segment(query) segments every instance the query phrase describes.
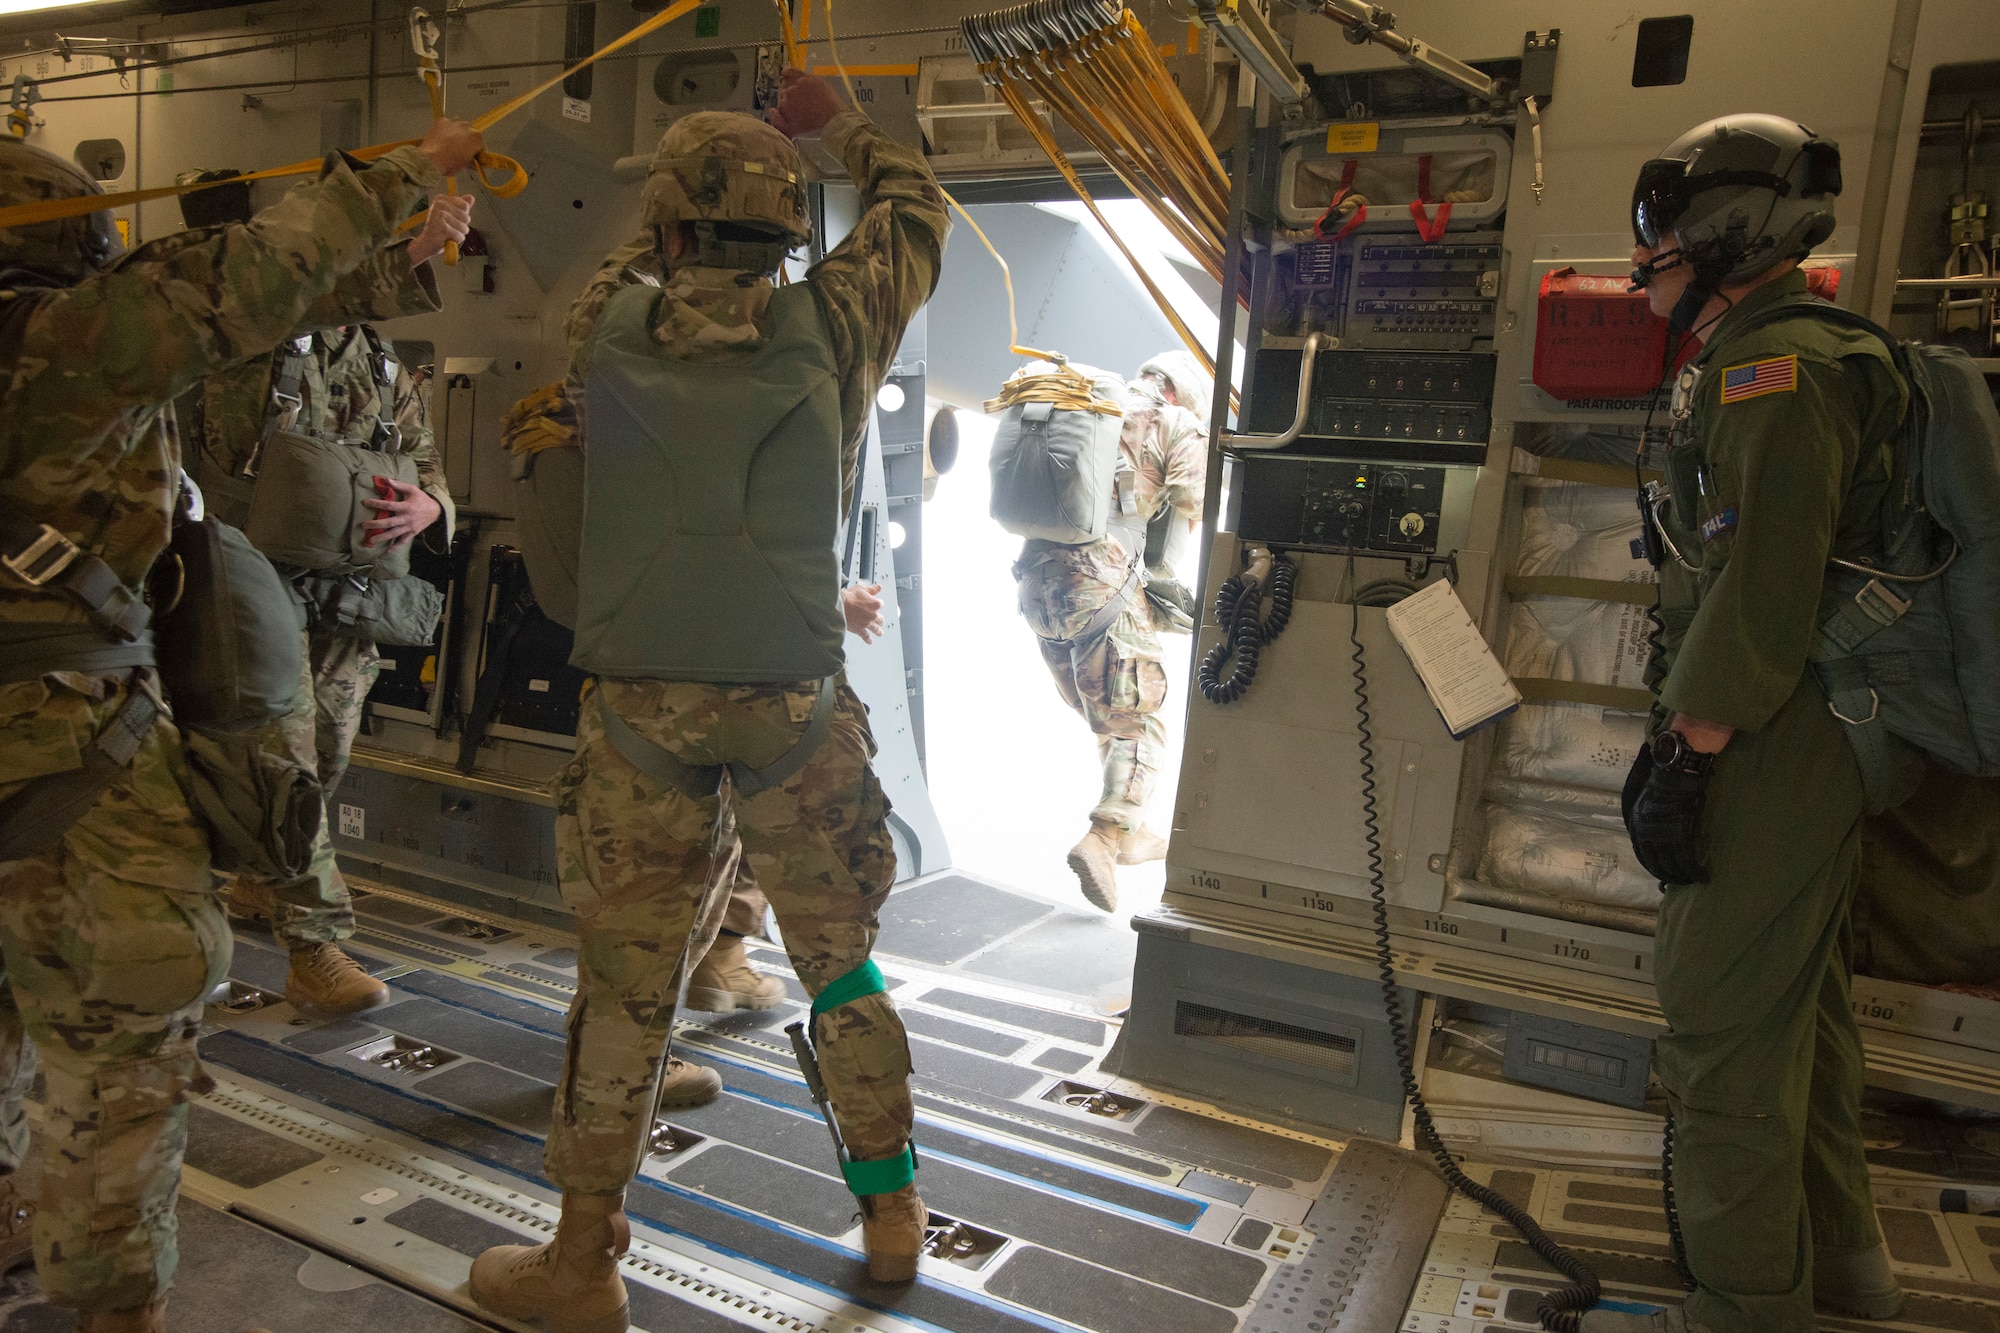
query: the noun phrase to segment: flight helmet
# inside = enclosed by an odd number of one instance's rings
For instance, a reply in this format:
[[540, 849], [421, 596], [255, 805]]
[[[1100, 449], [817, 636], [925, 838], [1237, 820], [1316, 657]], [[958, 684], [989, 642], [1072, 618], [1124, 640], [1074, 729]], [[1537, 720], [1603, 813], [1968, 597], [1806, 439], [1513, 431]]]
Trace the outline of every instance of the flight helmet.
[[[101, 209], [90, 213], [54, 221], [0, 228], [0, 273], [23, 272], [57, 285], [72, 284], [103, 268], [124, 249], [109, 211]], [[100, 184], [78, 165], [38, 147], [14, 139], [0, 138], [0, 207], [104, 194]]]
[[1802, 258], [1831, 235], [1835, 222], [1831, 201], [1842, 189], [1839, 147], [1791, 119], [1765, 114], [1738, 114], [1710, 120], [1684, 134], [1640, 169], [1632, 198], [1632, 231], [1641, 245], [1654, 249], [1676, 236], [1680, 259], [1695, 266], [1698, 284], [1709, 289], [1754, 278], [1788, 258]]
[[642, 220], [657, 230], [689, 222], [696, 241], [695, 255], [680, 262], [760, 273], [774, 272], [792, 250], [810, 238], [803, 159], [785, 134], [756, 117], [738, 113], [698, 112], [676, 122], [661, 137], [642, 196]]

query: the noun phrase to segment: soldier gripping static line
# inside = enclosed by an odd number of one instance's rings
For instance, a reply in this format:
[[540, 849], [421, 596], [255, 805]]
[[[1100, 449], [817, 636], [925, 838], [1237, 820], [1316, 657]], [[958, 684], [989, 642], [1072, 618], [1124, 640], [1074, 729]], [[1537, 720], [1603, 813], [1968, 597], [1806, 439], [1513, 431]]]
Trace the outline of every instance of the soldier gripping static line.
[[[78, 1310], [86, 1333], [164, 1333], [166, 1294], [177, 1264], [175, 1216], [189, 1095], [209, 1085], [194, 1049], [205, 997], [226, 974], [231, 950], [212, 859], [237, 856], [215, 833], [232, 818], [202, 800], [158, 682], [180, 679], [163, 611], [157, 655], [146, 582], [189, 499], [172, 400], [203, 377], [245, 357], [261, 357], [298, 328], [333, 323], [367, 293], [407, 283], [408, 253], [387, 247], [400, 223], [478, 154], [480, 135], [463, 121], [438, 121], [420, 145], [398, 148], [364, 169], [333, 155], [319, 178], [243, 225], [168, 235], [123, 257], [109, 212], [0, 230], [0, 350], [13, 371], [0, 393], [0, 829], [0, 952], [9, 986], [1, 993], [0, 1216], [17, 1216], [26, 1142], [20, 1107], [36, 1064], [20, 1052], [32, 1039], [46, 1082], [46, 1116], [33, 1231], [35, 1256], [49, 1300]], [[0, 204], [101, 195], [100, 186], [74, 165], [18, 141], [0, 141]], [[280, 656], [297, 652], [289, 633], [276, 634]]]
[[[426, 262], [468, 228], [473, 195], [435, 197], [426, 226], [409, 247], [412, 266], [335, 314], [335, 327], [301, 328], [270, 357], [247, 360], [205, 380], [183, 400], [182, 422], [191, 471], [216, 513], [242, 527], [258, 504], [344, 516], [353, 510], [353, 484], [339, 472], [278, 469], [263, 477], [264, 452], [280, 433], [384, 455], [362, 543], [323, 568], [293, 562], [282, 544], [273, 550], [306, 622], [304, 664], [290, 715], [270, 725], [267, 744], [315, 771], [329, 802], [343, 775], [381, 659], [377, 643], [429, 643], [437, 617], [427, 594], [412, 577], [371, 577], [382, 557], [407, 559], [407, 543], [419, 537], [441, 553], [449, 549], [454, 511], [423, 395], [386, 340], [365, 321], [435, 312], [441, 305]], [[239, 872], [230, 886], [231, 915], [268, 921], [291, 960], [284, 989], [289, 1002], [324, 1013], [350, 1013], [384, 1004], [389, 994], [338, 946], [354, 931], [352, 904], [323, 818], [306, 871], [282, 878]], [[248, 190], [226, 186], [181, 197], [182, 216], [192, 226], [248, 220]], [[385, 615], [390, 606], [411, 607], [414, 615]], [[189, 173], [210, 180], [223, 173]]]
[[[913, 1279], [928, 1215], [916, 1191], [907, 1037], [870, 956], [895, 869], [886, 798], [874, 775], [866, 709], [845, 682], [836, 533], [857, 475], [867, 417], [905, 327], [935, 287], [948, 221], [941, 193], [920, 152], [897, 145], [820, 81], [789, 70], [770, 124], [725, 112], [688, 115], [664, 134], [642, 200], [667, 275], [662, 290], [634, 284], [607, 301], [577, 369], [586, 469], [575, 662], [595, 676], [581, 711], [576, 757], [558, 780], [558, 877], [579, 929], [578, 994], [544, 1162], [564, 1196], [557, 1236], [549, 1245], [495, 1247], [474, 1262], [470, 1290], [486, 1309], [580, 1333], [614, 1333], [627, 1327], [626, 1293], [616, 1265], [630, 1241], [623, 1196], [647, 1148], [687, 941], [711, 873], [715, 835], [726, 801], [813, 1006], [812, 1040], [847, 1151], [846, 1183], [861, 1200], [869, 1271], [879, 1281]], [[861, 192], [855, 229], [802, 280], [780, 289], [772, 275], [810, 232], [802, 162], [790, 139], [817, 132]]]

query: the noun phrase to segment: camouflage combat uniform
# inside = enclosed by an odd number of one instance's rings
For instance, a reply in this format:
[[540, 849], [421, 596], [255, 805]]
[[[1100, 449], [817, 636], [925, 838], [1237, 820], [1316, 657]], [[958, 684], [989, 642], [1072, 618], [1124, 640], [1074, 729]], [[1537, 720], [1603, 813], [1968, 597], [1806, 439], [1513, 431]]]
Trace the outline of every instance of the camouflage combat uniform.
[[[558, 782], [559, 877], [580, 933], [579, 987], [546, 1156], [550, 1179], [569, 1192], [608, 1194], [624, 1189], [643, 1159], [675, 1001], [674, 978], [715, 853], [721, 800], [694, 799], [636, 770], [605, 738], [595, 694], [583, 706], [577, 754]], [[887, 801], [868, 764], [874, 752], [864, 707], [842, 680], [827, 738], [803, 769], [770, 791], [731, 799], [746, 859], [771, 897], [798, 977], [813, 995], [867, 962], [895, 870]], [[844, 491], [854, 485], [868, 413], [905, 327], [935, 286], [948, 219], [940, 193], [920, 153], [900, 146], [851, 111], [824, 127], [823, 145], [844, 160], [861, 191], [862, 216], [850, 236], [809, 274], [838, 368]], [[726, 686], [651, 679], [606, 679], [595, 686], [638, 735], [696, 765], [727, 758], [764, 766], [789, 750], [806, 726], [821, 684]], [[891, 1001], [879, 992], [833, 1009], [816, 1026], [823, 1068], [851, 1152], [860, 1161], [886, 1159], [905, 1150], [912, 1128], [907, 1041]], [[663, 347], [682, 360], [727, 359], [762, 346], [773, 284], [734, 271], [685, 266], [667, 278], [654, 333]], [[573, 367], [573, 383], [588, 379], [587, 355]]]
[[[665, 268], [650, 231], [613, 251], [570, 308], [564, 325], [571, 353], [571, 369], [563, 387], [565, 403], [583, 402], [582, 367], [587, 364], [587, 350], [606, 303], [622, 289], [637, 283], [660, 288], [665, 282]], [[728, 883], [726, 905], [721, 912], [700, 915], [686, 958], [690, 971], [705, 956], [720, 930], [740, 936], [759, 934], [765, 926], [769, 905], [749, 860], [742, 855], [733, 817], [726, 817], [723, 849], [714, 862], [715, 883]]]
[[[265, 744], [319, 774], [325, 797], [330, 800], [345, 771], [367, 698], [379, 672], [380, 654], [369, 641], [324, 624], [306, 632], [304, 667], [292, 714], [271, 724]], [[371, 344], [356, 323], [315, 333], [299, 386], [300, 405], [292, 430], [321, 439], [369, 439], [381, 418], [381, 394]], [[353, 935], [352, 900], [338, 869], [326, 819], [322, 822], [308, 873], [290, 882], [239, 876], [232, 888], [239, 912], [269, 912], [278, 942], [290, 951], [343, 940]], [[200, 432], [199, 445], [215, 469], [237, 477], [256, 451], [269, 413], [276, 358], [260, 357], [208, 378], [197, 390], [196, 415], [188, 430]], [[422, 539], [440, 551], [448, 549], [455, 512], [420, 386], [398, 363], [392, 412], [400, 433], [400, 451], [416, 461], [421, 485], [441, 506], [442, 517]], [[383, 319], [433, 312], [441, 307], [426, 268], [420, 278], [405, 265], [405, 279], [352, 310], [338, 312], [344, 320]]]
[[[1167, 693], [1168, 680], [1155, 610], [1136, 589], [1107, 632], [1091, 643], [1050, 642], [1073, 639], [1127, 584], [1132, 562], [1144, 553], [1128, 551], [1115, 533], [1078, 547], [1029, 540], [1017, 568], [1019, 602], [1064, 701], [1084, 718], [1097, 738], [1103, 766], [1103, 787], [1091, 819], [1130, 832], [1140, 825], [1161, 764], [1165, 727], [1159, 713]], [[1120, 440], [1121, 451], [1133, 470], [1137, 514], [1148, 517], [1164, 510], [1197, 522], [1202, 509], [1207, 450], [1205, 425], [1189, 411], [1135, 390], [1130, 397]]]
[[[18, 1050], [18, 1032], [33, 1038], [46, 1079], [44, 1163], [35, 1226], [38, 1267], [52, 1302], [113, 1312], [146, 1304], [169, 1285], [176, 1263], [175, 1205], [186, 1129], [185, 1097], [208, 1086], [194, 1049], [205, 995], [226, 973], [231, 951], [204, 832], [181, 793], [178, 735], [163, 716], [94, 807], [46, 853], [0, 866], [0, 945], [10, 986], [0, 992], [0, 1046]], [[377, 254], [399, 223], [444, 182], [416, 148], [401, 148], [364, 171], [334, 158], [324, 178], [261, 214], [256, 227], [178, 233], [142, 248], [111, 269], [65, 289], [25, 289], [0, 296], [0, 348], [13, 374], [0, 385], [0, 494], [31, 518], [50, 524], [101, 558], [135, 590], [167, 542], [182, 452], [171, 401], [204, 374], [271, 349], [322, 305], [338, 307], [408, 263], [402, 252]], [[123, 706], [131, 676], [57, 671], [0, 684], [0, 800], [35, 778], [77, 768], [81, 750]], [[57, 626], [92, 633], [78, 606], [0, 573], [0, 645]], [[30, 1062], [15, 1060], [0, 1124], [16, 1127]], [[22, 1145], [16, 1132], [0, 1145], [0, 1162], [17, 1162]]]

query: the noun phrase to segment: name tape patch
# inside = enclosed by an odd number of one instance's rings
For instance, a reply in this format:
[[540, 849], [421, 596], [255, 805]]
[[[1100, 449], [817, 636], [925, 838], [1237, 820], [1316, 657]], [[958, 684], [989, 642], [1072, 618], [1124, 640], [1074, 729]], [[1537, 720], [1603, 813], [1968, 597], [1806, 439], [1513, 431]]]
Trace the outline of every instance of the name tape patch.
[[1770, 394], [1795, 391], [1797, 387], [1797, 359], [1794, 355], [1746, 363], [1723, 370], [1720, 402], [1724, 405]]
[[1738, 522], [1737, 509], [1732, 506], [1717, 512], [1700, 526], [1700, 537], [1705, 544], [1734, 529]]

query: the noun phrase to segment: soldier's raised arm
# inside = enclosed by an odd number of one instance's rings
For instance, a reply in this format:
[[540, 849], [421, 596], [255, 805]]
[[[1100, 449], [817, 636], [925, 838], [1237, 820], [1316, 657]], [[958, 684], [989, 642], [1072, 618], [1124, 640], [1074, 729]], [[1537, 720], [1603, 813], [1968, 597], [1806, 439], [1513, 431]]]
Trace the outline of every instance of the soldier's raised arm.
[[[16, 371], [0, 396], [0, 475], [14, 474], [45, 452], [90, 448], [99, 428], [135, 408], [170, 400], [213, 369], [268, 351], [298, 327], [315, 301], [386, 245], [425, 194], [441, 189], [443, 172], [463, 169], [479, 151], [480, 135], [464, 122], [440, 121], [420, 145], [396, 149], [368, 167], [331, 156], [319, 181], [290, 194], [243, 225], [166, 237], [92, 272], [44, 274], [16, 271], [8, 275], [20, 295], [7, 304], [4, 334]], [[109, 225], [102, 213], [41, 228]], [[63, 194], [82, 193], [74, 181], [54, 182]], [[9, 151], [63, 163], [22, 145]]]
[[874, 397], [894, 360], [904, 329], [936, 288], [949, 218], [943, 194], [922, 153], [895, 141], [856, 110], [840, 111], [837, 96], [824, 81], [788, 71], [773, 126], [794, 137], [818, 131], [823, 145], [842, 160], [860, 193], [861, 216], [851, 231], [808, 275], [825, 315], [839, 371], [844, 436], [843, 477], [853, 484], [860, 443]]

